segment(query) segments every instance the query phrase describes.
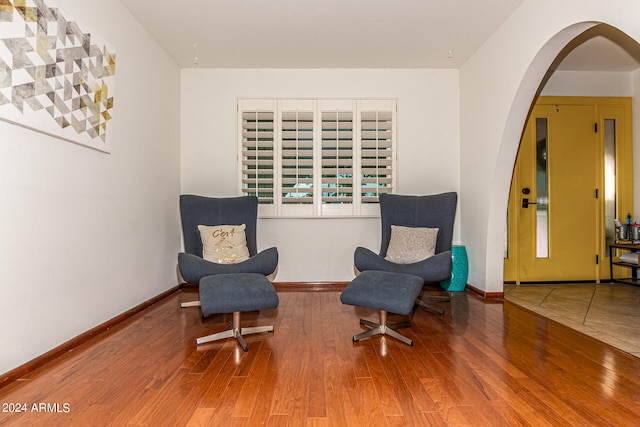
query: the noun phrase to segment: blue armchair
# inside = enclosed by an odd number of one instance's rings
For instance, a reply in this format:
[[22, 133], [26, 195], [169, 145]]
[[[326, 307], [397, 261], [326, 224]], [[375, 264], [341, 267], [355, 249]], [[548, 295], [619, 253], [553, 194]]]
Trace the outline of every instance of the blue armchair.
[[[356, 273], [371, 270], [410, 274], [421, 277], [426, 284], [435, 283], [449, 278], [452, 266], [451, 252], [454, 221], [457, 203], [457, 193], [451, 192], [441, 194], [421, 196], [414, 196], [390, 194], [381, 194], [379, 199], [380, 205], [382, 232], [381, 250], [377, 253], [359, 246], [354, 253], [354, 264]], [[421, 261], [407, 264], [396, 263], [385, 259], [391, 238], [391, 225], [396, 225], [408, 227], [419, 227], [438, 228], [438, 232], [434, 255]], [[416, 300], [418, 305], [443, 315], [443, 310], [427, 303], [428, 299], [447, 301], [449, 297], [423, 297]]]
[[[184, 252], [178, 254], [178, 267], [180, 275], [185, 283], [198, 284], [203, 277], [222, 274], [245, 273], [257, 273], [265, 276], [272, 281], [277, 272], [278, 260], [278, 250], [274, 247], [258, 252], [256, 235], [258, 200], [254, 196], [223, 198], [215, 198], [193, 195], [180, 195], [180, 207], [184, 245]], [[202, 241], [198, 229], [198, 225], [239, 225], [246, 224], [245, 232], [249, 257], [246, 261], [230, 264], [215, 263], [204, 259]], [[199, 305], [198, 301], [191, 303], [183, 303], [182, 307]]]

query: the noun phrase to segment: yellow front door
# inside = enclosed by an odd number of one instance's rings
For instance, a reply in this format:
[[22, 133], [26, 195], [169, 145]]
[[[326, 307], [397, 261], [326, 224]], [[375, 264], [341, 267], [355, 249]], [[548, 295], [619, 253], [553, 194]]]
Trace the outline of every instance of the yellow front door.
[[[630, 112], [629, 101], [613, 98], [541, 98], [532, 111], [524, 131], [513, 175], [508, 214], [508, 254], [505, 259], [505, 282], [581, 281], [599, 281], [604, 271], [608, 269], [606, 243], [610, 238], [605, 230], [605, 206], [603, 194], [604, 188], [604, 134], [598, 131], [598, 125], [603, 126], [610, 116], [616, 121], [615, 150], [618, 154], [618, 175], [615, 186], [617, 193], [616, 211], [626, 209], [632, 204], [631, 187], [631, 158], [622, 158], [631, 145], [629, 135], [625, 130], [629, 122], [626, 111]], [[617, 110], [610, 106], [617, 102], [625, 107]]]

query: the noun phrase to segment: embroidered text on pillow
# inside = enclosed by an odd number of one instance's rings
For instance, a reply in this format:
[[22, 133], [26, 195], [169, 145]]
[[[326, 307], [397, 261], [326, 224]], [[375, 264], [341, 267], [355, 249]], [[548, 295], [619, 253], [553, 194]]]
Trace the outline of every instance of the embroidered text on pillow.
[[198, 226], [203, 244], [203, 258], [209, 261], [226, 264], [236, 263], [244, 261], [249, 258], [249, 252], [246, 245], [245, 224], [242, 225]]

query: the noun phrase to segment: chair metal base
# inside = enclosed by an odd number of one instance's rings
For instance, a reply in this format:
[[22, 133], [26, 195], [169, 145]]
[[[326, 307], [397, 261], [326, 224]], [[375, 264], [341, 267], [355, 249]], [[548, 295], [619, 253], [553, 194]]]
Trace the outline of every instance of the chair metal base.
[[444, 315], [444, 310], [428, 303], [427, 301], [441, 301], [443, 302], [450, 301], [450, 296], [423, 296], [416, 299], [415, 304], [430, 311], [443, 315]]
[[181, 303], [180, 307], [182, 308], [195, 307], [199, 307], [201, 306], [201, 302], [198, 300], [194, 301], [190, 301]]
[[[199, 307], [200, 305], [200, 301], [198, 300], [199, 301], [182, 302], [180, 306], [181, 308], [194, 307]], [[182, 284], [186, 283], [181, 274], [180, 271], [179, 265], [176, 266], [176, 271], [178, 282], [178, 284]]]
[[199, 345], [228, 338], [236, 338], [244, 351], [248, 352], [248, 347], [242, 335], [246, 335], [258, 333], [273, 332], [275, 327], [271, 326], [263, 326], [244, 328], [240, 328], [240, 312], [233, 312], [233, 321], [231, 325], [232, 329], [209, 335], [202, 337], [196, 339], [196, 344]]
[[369, 330], [353, 336], [353, 342], [357, 342], [363, 339], [371, 337], [375, 335], [388, 335], [410, 346], [413, 346], [413, 341], [405, 336], [394, 330], [403, 327], [409, 327], [410, 325], [408, 321], [390, 325], [387, 324], [387, 312], [383, 310], [380, 310], [380, 323], [378, 324], [364, 319], [360, 319], [360, 324], [371, 329]]

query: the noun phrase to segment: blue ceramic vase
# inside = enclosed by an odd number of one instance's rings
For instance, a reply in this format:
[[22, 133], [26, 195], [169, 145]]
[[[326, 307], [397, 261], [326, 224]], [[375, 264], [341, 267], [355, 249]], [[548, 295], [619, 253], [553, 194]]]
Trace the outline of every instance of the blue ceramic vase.
[[465, 246], [461, 245], [454, 245], [452, 248], [452, 269], [450, 278], [440, 282], [440, 286], [447, 291], [463, 291], [466, 287], [468, 276], [468, 259]]

